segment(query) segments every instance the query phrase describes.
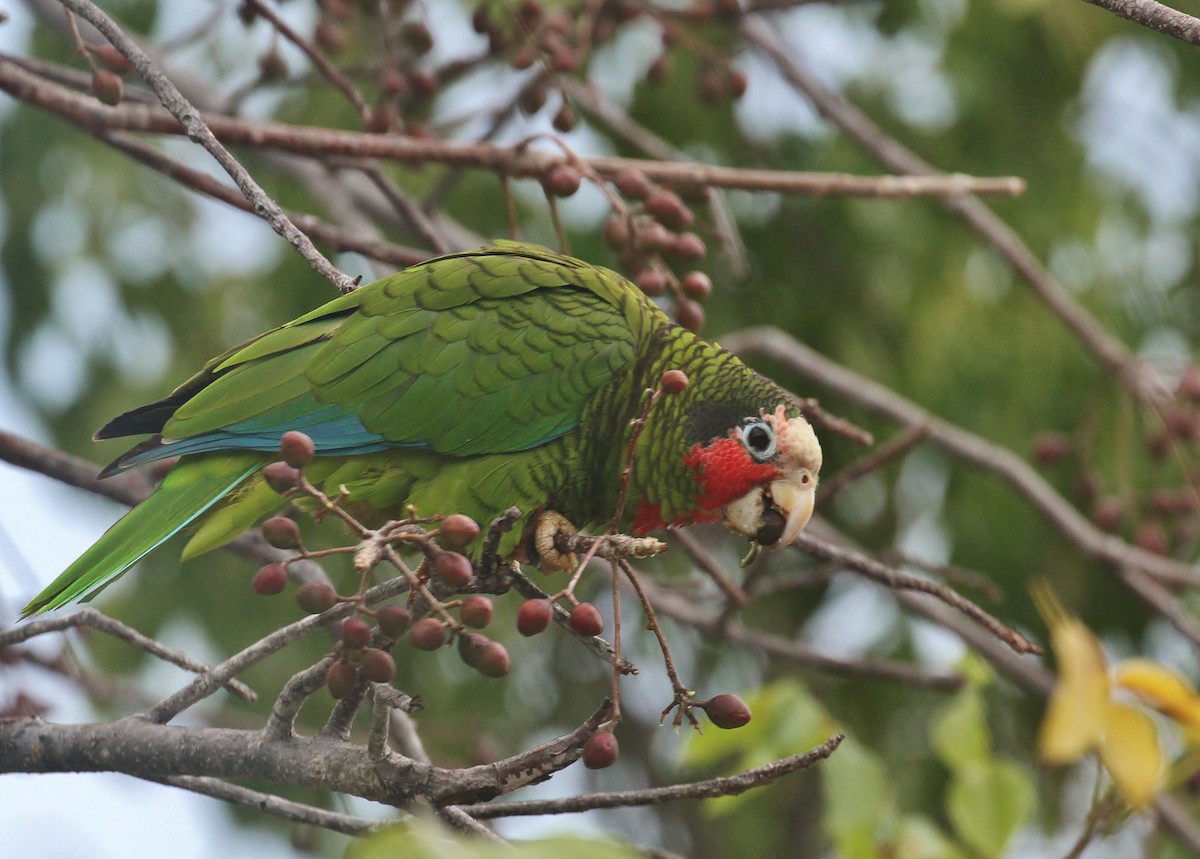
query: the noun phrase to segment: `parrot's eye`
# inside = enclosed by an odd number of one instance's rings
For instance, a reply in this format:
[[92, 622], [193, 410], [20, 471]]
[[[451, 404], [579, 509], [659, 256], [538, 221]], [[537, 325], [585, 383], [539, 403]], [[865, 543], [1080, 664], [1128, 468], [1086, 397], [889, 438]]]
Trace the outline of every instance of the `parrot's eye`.
[[777, 442], [775, 432], [769, 424], [759, 420], [753, 420], [746, 423], [743, 428], [742, 435], [743, 442], [753, 459], [760, 462], [768, 460], [775, 455], [777, 448]]

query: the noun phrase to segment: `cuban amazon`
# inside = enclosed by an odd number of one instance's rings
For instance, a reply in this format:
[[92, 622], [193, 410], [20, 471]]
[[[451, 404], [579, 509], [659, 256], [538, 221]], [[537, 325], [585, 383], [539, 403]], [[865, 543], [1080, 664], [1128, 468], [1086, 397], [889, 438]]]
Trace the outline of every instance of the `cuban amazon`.
[[[615, 272], [533, 246], [509, 243], [439, 257], [353, 291], [214, 359], [165, 398], [118, 416], [96, 433], [96, 439], [153, 434], [105, 468], [102, 477], [167, 457], [181, 457], [157, 490], [120, 520], [24, 609], [27, 616], [91, 595], [177, 532], [194, 527], [184, 558], [221, 546], [283, 504], [259, 473], [277, 458], [282, 433], [298, 429], [312, 438], [317, 453], [305, 476], [332, 497], [346, 487], [345, 507], [371, 527], [406, 516], [409, 504], [423, 517], [461, 512], [484, 524], [515, 504], [527, 517], [551, 509], [581, 527], [606, 527], [617, 509], [634, 419], [641, 413], [645, 389], [655, 387], [666, 370], [682, 370], [691, 381], [683, 390], [660, 397], [649, 412], [633, 453], [623, 530], [643, 534], [672, 526], [718, 521], [754, 539], [765, 514], [784, 525], [777, 546], [792, 542], [810, 518], [822, 455], [817, 437], [783, 390], [726, 352], [673, 323], [639, 290]], [[512, 553], [521, 539], [518, 526], [500, 547]]]

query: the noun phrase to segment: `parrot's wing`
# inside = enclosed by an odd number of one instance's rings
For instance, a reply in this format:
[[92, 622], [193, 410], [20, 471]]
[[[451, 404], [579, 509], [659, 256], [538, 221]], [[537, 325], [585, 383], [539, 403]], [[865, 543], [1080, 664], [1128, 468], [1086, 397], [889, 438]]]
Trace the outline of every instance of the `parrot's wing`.
[[22, 617], [60, 607], [76, 599], [89, 598], [152, 550], [189, 524], [261, 466], [261, 458], [255, 455], [211, 457], [182, 463], [171, 471], [155, 494], [152, 503], [137, 504], [23, 609]]
[[222, 449], [274, 450], [282, 433], [295, 428], [310, 434], [321, 454], [347, 455], [396, 447], [421, 448], [456, 456], [529, 450], [577, 427], [589, 397], [634, 359], [644, 305], [611, 273], [541, 250], [509, 243], [497, 248], [440, 258], [348, 294], [211, 362], [203, 371], [164, 400], [122, 416], [100, 432], [102, 437], [141, 431], [162, 433], [115, 462], [112, 471], [162, 457]]

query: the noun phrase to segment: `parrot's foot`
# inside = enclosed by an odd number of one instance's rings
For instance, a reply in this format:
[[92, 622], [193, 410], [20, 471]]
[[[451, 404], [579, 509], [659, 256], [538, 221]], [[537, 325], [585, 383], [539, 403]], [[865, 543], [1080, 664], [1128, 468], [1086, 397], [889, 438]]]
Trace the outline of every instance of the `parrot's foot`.
[[532, 525], [532, 533], [530, 542], [534, 557], [530, 559], [544, 573], [564, 572], [573, 569], [578, 562], [574, 552], [564, 552], [558, 548], [559, 541], [577, 534], [577, 529], [567, 518], [550, 509], [538, 514]]

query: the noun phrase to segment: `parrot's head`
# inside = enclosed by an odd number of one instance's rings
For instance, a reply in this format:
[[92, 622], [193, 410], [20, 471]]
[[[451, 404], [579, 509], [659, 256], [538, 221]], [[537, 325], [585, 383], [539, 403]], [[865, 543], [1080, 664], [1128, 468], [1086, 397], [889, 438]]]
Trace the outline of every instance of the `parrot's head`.
[[762, 410], [759, 414], [745, 417], [725, 435], [692, 447], [685, 460], [697, 484], [699, 506], [714, 519], [718, 518], [729, 528], [750, 538], [759, 546], [777, 548], [790, 545], [807, 524], [814, 510], [816, 488], [822, 461], [821, 447], [813, 429], [802, 416], [789, 417], [783, 405], [770, 412]]

